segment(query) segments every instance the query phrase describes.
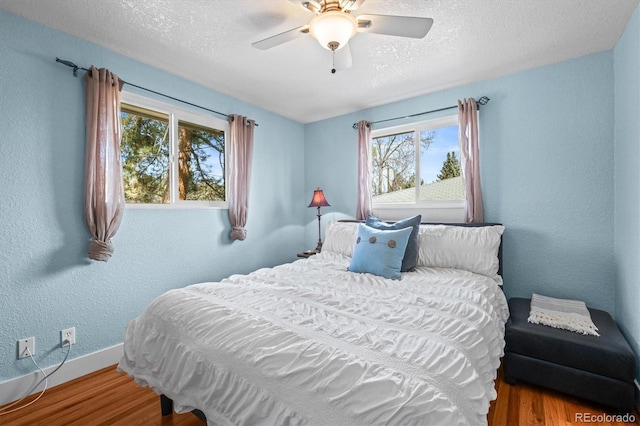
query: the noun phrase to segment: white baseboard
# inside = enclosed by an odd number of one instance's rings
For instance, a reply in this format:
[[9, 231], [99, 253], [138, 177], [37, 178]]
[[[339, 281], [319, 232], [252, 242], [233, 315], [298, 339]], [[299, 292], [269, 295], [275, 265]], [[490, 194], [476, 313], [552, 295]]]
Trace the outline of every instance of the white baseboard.
[[[73, 359], [67, 362], [53, 375], [48, 380], [48, 388], [56, 386], [109, 366], [119, 363], [124, 353], [123, 343]], [[6, 404], [29, 395], [24, 394], [43, 377], [38, 371], [30, 374], [11, 379], [0, 383], [0, 405]], [[637, 379], [634, 379], [635, 389], [635, 399], [636, 407], [640, 413], [640, 384]], [[47, 375], [57, 367], [56, 365], [43, 369]], [[38, 388], [33, 390], [31, 394], [42, 391], [42, 384]]]
[[[98, 370], [118, 363], [123, 355], [123, 343], [67, 361], [59, 370], [48, 379], [48, 388], [64, 383]], [[42, 375], [39, 371], [2, 382], [0, 382], [0, 405], [12, 402], [18, 399], [25, 397], [25, 393], [39, 381], [42, 379]], [[43, 369], [47, 375], [57, 367], [56, 365]], [[33, 390], [32, 394], [42, 390], [44, 384], [40, 384], [38, 388]]]

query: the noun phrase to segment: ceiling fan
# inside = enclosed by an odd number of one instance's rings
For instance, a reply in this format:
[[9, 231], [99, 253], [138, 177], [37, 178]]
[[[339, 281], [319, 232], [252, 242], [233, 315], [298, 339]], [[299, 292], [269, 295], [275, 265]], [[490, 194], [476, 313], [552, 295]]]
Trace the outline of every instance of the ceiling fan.
[[283, 32], [253, 43], [253, 47], [263, 50], [269, 49], [310, 33], [322, 46], [333, 53], [334, 65], [331, 72], [335, 74], [336, 68], [343, 69], [349, 68], [353, 64], [348, 41], [358, 32], [372, 33], [414, 38], [424, 38], [433, 24], [433, 19], [418, 17], [365, 14], [355, 17], [350, 13], [360, 7], [365, 0], [289, 0], [294, 3], [299, 4], [307, 10], [315, 14], [309, 24]]

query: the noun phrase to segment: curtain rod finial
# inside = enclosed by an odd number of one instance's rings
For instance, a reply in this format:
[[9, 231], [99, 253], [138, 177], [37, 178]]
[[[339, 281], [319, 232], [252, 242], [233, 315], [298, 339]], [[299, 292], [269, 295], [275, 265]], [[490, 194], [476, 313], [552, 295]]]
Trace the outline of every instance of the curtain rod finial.
[[72, 68], [73, 68], [73, 73], [74, 77], [77, 77], [77, 75], [79, 67], [74, 63], [66, 60], [62, 60], [56, 57], [56, 62], [61, 63]]

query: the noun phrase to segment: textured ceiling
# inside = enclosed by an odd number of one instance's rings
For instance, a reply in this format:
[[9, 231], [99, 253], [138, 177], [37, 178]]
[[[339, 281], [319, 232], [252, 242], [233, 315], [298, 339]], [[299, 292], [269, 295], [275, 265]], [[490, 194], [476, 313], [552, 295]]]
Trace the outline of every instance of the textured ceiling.
[[[359, 32], [350, 42], [353, 64], [351, 68], [331, 74], [331, 53], [323, 48], [309, 35], [265, 51], [253, 48], [250, 43], [308, 23], [313, 15], [295, 2], [284, 0], [0, 0], [0, 8], [62, 31], [300, 122], [307, 123], [411, 97], [610, 49], [615, 46], [639, 0], [366, 0], [354, 14], [381, 14], [432, 17], [435, 23], [426, 38], [417, 40]], [[92, 58], [65, 58], [85, 67], [93, 62]]]

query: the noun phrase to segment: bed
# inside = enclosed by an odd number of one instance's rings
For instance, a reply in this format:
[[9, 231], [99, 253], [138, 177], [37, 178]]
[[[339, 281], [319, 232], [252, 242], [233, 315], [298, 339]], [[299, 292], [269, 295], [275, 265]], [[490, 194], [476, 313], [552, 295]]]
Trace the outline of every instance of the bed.
[[497, 223], [461, 226], [417, 223], [416, 264], [411, 272], [402, 272], [400, 280], [349, 271], [357, 254], [361, 224], [352, 221], [328, 224], [322, 252], [314, 256], [244, 275], [234, 275], [215, 283], [201, 283], [167, 292], [159, 297], [126, 328], [123, 357], [117, 369], [130, 375], [140, 385], [150, 387], [178, 412], [197, 410], [211, 425], [365, 425], [486, 424], [490, 401], [496, 398], [494, 384], [504, 347], [504, 329], [509, 310], [501, 288], [501, 238], [504, 228]]

